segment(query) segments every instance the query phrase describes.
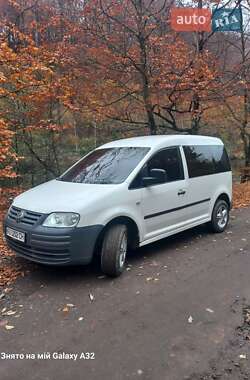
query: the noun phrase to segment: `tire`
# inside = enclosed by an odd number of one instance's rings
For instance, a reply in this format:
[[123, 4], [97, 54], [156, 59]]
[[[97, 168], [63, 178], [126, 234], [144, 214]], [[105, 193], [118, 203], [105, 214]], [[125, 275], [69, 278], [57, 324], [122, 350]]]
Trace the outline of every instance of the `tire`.
[[226, 228], [229, 221], [229, 206], [227, 202], [223, 200], [218, 200], [215, 204], [212, 214], [210, 225], [209, 223], [211, 231], [216, 233], [220, 233], [224, 232]]
[[101, 256], [101, 268], [103, 273], [110, 276], [115, 277], [121, 275], [125, 268], [126, 257], [127, 253], [128, 245], [128, 233], [126, 225], [122, 224], [118, 224], [110, 227], [106, 232], [104, 236], [102, 247]]

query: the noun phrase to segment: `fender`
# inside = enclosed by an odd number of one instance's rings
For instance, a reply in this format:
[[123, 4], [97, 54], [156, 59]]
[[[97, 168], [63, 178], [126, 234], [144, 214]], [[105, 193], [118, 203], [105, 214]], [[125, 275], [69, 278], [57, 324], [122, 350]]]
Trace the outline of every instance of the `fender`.
[[216, 191], [213, 196], [210, 203], [210, 215], [212, 215], [212, 212], [216, 201], [222, 194], [226, 194], [228, 197], [230, 201], [230, 204], [232, 204], [232, 192], [229, 191], [229, 187], [231, 186], [227, 187], [226, 185], [220, 185], [216, 190]]
[[140, 210], [138, 207], [138, 212], [135, 212], [135, 210], [129, 209], [120, 208], [116, 207], [118, 208], [114, 208], [106, 210], [103, 213], [99, 214], [99, 220], [101, 220], [101, 224], [105, 226], [113, 220], [119, 217], [127, 217], [133, 220], [134, 222], [137, 226], [139, 234], [139, 239], [141, 242], [143, 235], [143, 230], [142, 219], [140, 214]]

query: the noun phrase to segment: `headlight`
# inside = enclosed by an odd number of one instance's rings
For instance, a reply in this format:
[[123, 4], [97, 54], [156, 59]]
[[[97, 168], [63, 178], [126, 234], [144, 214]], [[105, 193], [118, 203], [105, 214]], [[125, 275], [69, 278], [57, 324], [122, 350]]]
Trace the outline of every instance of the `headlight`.
[[50, 227], [72, 227], [76, 226], [79, 221], [80, 217], [80, 215], [76, 213], [60, 212], [54, 212], [47, 217], [43, 223], [43, 226]]

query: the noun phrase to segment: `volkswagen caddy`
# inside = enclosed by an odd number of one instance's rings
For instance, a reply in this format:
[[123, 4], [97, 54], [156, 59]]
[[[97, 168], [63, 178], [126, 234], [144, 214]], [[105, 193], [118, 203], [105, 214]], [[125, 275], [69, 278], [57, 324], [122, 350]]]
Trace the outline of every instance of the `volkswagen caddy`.
[[124, 271], [127, 251], [150, 243], [207, 222], [213, 231], [219, 233], [224, 231], [228, 223], [232, 197], [232, 175], [228, 155], [221, 140], [213, 137], [182, 135], [161, 135], [131, 138], [115, 141], [101, 146], [85, 156], [58, 178], [40, 185], [17, 196], [9, 209], [4, 222], [4, 232], [8, 246], [20, 256], [39, 263], [53, 265], [86, 264], [90, 262], [95, 254], [99, 255], [102, 270], [106, 275], [117, 276]]

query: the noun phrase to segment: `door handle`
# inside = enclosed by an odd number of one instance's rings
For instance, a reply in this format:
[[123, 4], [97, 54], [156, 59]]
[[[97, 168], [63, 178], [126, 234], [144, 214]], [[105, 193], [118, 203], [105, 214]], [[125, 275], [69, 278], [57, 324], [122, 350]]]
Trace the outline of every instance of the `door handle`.
[[178, 192], [178, 196], [183, 195], [187, 192], [184, 190], [179, 190]]

